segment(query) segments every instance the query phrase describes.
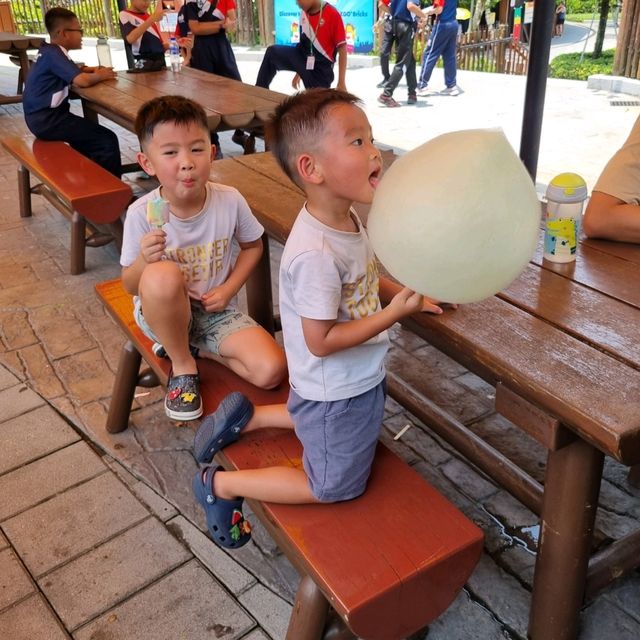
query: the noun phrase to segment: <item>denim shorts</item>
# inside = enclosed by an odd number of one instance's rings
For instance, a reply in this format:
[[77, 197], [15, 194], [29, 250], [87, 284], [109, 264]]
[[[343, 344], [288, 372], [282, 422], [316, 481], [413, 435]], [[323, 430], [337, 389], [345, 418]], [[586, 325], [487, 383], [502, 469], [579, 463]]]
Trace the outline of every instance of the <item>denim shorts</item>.
[[361, 495], [365, 490], [383, 421], [386, 385], [383, 381], [374, 388], [358, 396], [342, 400], [326, 402], [305, 400], [290, 390], [287, 407], [295, 426], [296, 435], [303, 445], [303, 466], [308, 478], [311, 490], [315, 498], [322, 502], [332, 502], [348, 500]]
[[[198, 304], [191, 304], [191, 316], [189, 328], [189, 341], [191, 345], [219, 356], [219, 349], [224, 339], [240, 330], [259, 326], [252, 318], [236, 310], [228, 309], [221, 312], [207, 312]], [[155, 342], [159, 342], [144, 318], [140, 299], [137, 298], [134, 305], [134, 319], [142, 331], [147, 337]]]

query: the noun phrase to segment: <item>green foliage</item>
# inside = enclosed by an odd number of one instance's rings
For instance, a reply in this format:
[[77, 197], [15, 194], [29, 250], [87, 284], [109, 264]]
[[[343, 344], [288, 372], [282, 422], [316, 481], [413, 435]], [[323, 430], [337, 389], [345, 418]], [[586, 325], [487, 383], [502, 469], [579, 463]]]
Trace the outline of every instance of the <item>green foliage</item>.
[[579, 13], [592, 14], [594, 11], [599, 12], [600, 0], [565, 0], [564, 4], [567, 8], [567, 13], [570, 14]]
[[[593, 28], [597, 29], [599, 18], [599, 12], [594, 13], [592, 11], [587, 13], [583, 13], [567, 14], [566, 19], [567, 22], [586, 23], [585, 27], [586, 26], [590, 26], [593, 21]], [[613, 11], [609, 11], [608, 19], [613, 20]]]
[[552, 60], [549, 67], [549, 77], [578, 80], [587, 80], [590, 75], [599, 74], [611, 75], [615, 50], [610, 49], [603, 52], [601, 57], [594, 59], [588, 52], [580, 62], [581, 53], [576, 53], [562, 54]]

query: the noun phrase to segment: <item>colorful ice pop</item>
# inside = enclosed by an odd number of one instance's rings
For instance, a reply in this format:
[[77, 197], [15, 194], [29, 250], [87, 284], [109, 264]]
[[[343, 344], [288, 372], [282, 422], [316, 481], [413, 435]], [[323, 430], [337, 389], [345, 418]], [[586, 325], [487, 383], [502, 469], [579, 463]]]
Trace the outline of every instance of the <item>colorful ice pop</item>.
[[157, 198], [148, 201], [146, 210], [147, 220], [153, 228], [160, 228], [169, 221], [169, 202], [161, 198]]

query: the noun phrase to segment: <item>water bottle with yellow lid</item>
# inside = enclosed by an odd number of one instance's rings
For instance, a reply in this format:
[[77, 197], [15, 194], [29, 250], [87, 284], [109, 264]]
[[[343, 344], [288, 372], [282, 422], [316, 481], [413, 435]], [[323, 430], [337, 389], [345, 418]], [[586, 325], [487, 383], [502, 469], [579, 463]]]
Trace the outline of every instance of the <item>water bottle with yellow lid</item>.
[[554, 177], [549, 184], [546, 192], [547, 204], [545, 220], [544, 258], [551, 261], [563, 263], [575, 260], [580, 230], [583, 207], [588, 195], [586, 183], [582, 177], [574, 173], [563, 173]]

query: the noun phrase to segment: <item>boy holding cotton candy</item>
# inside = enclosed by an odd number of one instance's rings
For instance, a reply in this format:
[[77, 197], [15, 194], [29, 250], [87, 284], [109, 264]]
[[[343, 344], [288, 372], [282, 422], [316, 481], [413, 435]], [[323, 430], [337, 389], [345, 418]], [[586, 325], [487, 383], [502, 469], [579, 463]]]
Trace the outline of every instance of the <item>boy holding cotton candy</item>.
[[[135, 127], [141, 146], [138, 161], [145, 171], [159, 180], [161, 186], [130, 206], [126, 216], [121, 260], [123, 285], [135, 297], [134, 312], [136, 321], [146, 335], [160, 345], [171, 360], [172, 366], [165, 399], [165, 411], [171, 419], [183, 421], [198, 418], [202, 413], [197, 365], [193, 353], [198, 350], [200, 356], [218, 360], [257, 386], [270, 389], [280, 383], [286, 373], [286, 363], [281, 349], [267, 332], [235, 308], [236, 296], [261, 258], [263, 228], [252, 214], [246, 202], [236, 189], [209, 181], [210, 164], [213, 158], [206, 115], [198, 104], [180, 96], [163, 96], [145, 103], [138, 112]], [[233, 261], [234, 245], [240, 249]]]
[[242, 515], [243, 497], [288, 504], [343, 501], [359, 496], [365, 489], [383, 419], [385, 398], [384, 358], [390, 344], [386, 330], [403, 317], [424, 310], [441, 313], [441, 309], [407, 288], [401, 290], [383, 310], [378, 298], [379, 280], [376, 261], [363, 226], [352, 206], [354, 201], [370, 203], [382, 173], [381, 152], [374, 146], [369, 122], [355, 95], [331, 89], [312, 89], [289, 97], [278, 107], [267, 131], [267, 140], [282, 169], [306, 192], [307, 200], [293, 226], [281, 259], [279, 296], [284, 343], [289, 367], [291, 389], [287, 405], [254, 406], [238, 392], [226, 397], [216, 412], [204, 419], [195, 437], [194, 451], [197, 462], [206, 463], [223, 447], [239, 439], [241, 433], [264, 427], [294, 428], [303, 446], [303, 468], [279, 467], [225, 472], [222, 467], [208, 466], [194, 476], [192, 485], [196, 498], [204, 509], [210, 534], [219, 545], [236, 549], [250, 539], [250, 530]]

